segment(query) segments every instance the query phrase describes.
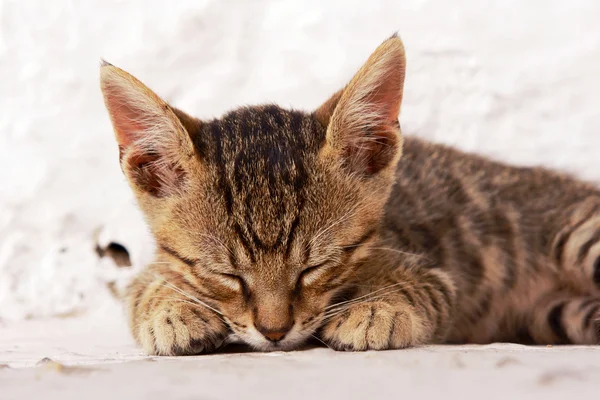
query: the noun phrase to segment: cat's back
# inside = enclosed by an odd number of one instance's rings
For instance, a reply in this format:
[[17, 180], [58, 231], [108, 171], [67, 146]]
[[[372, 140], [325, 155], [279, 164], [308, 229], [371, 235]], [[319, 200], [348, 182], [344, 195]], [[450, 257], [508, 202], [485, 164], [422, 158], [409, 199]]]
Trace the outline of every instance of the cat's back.
[[488, 238], [503, 238], [513, 236], [518, 229], [523, 239], [530, 241], [531, 247], [544, 246], [555, 227], [545, 223], [560, 211], [560, 205], [577, 203], [589, 196], [599, 195], [599, 191], [593, 186], [563, 174], [539, 167], [518, 167], [491, 160], [486, 157], [461, 151], [448, 146], [432, 143], [416, 137], [405, 137], [402, 157], [398, 165], [396, 183], [388, 203], [385, 224], [387, 229], [396, 232], [401, 241], [409, 242], [415, 250], [426, 250], [438, 242], [440, 237], [450, 234], [456, 237], [456, 233], [477, 237], [484, 241]]
[[560, 243], [556, 239], [568, 224], [574, 210], [586, 210], [589, 205], [600, 204], [600, 194], [595, 187], [568, 176], [542, 168], [510, 166], [478, 155], [470, 154], [442, 145], [431, 143], [409, 136], [404, 142], [403, 154], [397, 168], [396, 183], [388, 202], [382, 228], [384, 242], [380, 248], [392, 249], [384, 254], [412, 253], [429, 261], [430, 268], [441, 268], [452, 276], [457, 284], [457, 303], [460, 310], [448, 337], [450, 341], [484, 343], [494, 340], [517, 340], [503, 334], [515, 331], [505, 327], [515, 325], [541, 296], [564, 285], [564, 278], [556, 274], [557, 266], [555, 253], [560, 255]]

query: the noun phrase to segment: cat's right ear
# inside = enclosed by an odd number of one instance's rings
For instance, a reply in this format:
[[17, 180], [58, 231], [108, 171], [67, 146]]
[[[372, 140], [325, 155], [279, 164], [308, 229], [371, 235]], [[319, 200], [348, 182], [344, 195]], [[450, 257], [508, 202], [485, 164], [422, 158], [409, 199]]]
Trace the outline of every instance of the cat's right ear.
[[170, 106], [141, 82], [125, 71], [103, 61], [101, 65], [101, 88], [119, 147], [121, 168], [135, 190], [156, 197], [164, 197], [179, 192], [186, 180], [186, 165], [195, 154], [193, 144], [187, 130], [195, 124], [200, 124], [197, 120]]
[[360, 176], [372, 176], [384, 170], [390, 170], [401, 155], [402, 141], [398, 120], [403, 93], [406, 63], [403, 42], [395, 34], [379, 46], [355, 75], [346, 87], [335, 94], [314, 113], [316, 119], [327, 127], [326, 142], [326, 151], [329, 157], [335, 157], [351, 172]]

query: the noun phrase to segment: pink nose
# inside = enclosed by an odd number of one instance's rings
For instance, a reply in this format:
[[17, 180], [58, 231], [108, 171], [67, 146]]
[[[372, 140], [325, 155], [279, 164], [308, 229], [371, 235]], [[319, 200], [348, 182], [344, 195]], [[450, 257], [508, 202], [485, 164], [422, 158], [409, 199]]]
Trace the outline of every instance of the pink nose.
[[257, 326], [257, 330], [266, 338], [270, 341], [275, 342], [277, 342], [283, 339], [288, 332], [289, 332], [290, 328], [270, 329], [266, 329], [260, 326]]

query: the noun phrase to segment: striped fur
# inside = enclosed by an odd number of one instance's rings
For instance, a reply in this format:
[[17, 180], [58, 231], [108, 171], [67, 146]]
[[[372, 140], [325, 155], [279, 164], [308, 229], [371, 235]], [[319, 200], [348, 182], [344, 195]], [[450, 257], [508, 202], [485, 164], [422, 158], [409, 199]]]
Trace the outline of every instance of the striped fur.
[[346, 87], [311, 114], [270, 105], [240, 108], [212, 121], [200, 121], [167, 104], [135, 78], [108, 63], [102, 66], [102, 89], [121, 152], [121, 164], [157, 242], [156, 262], [148, 266], [132, 283], [127, 296], [131, 329], [138, 343], [149, 353], [165, 355], [192, 354], [214, 351], [235, 337], [260, 350], [293, 349], [313, 336], [333, 348], [343, 350], [389, 349], [428, 343], [488, 343], [494, 341], [591, 344], [600, 342], [600, 192], [596, 187], [561, 174], [539, 168], [516, 168], [412, 137], [402, 137], [397, 119], [401, 103], [406, 60], [401, 40], [394, 36], [381, 45]]

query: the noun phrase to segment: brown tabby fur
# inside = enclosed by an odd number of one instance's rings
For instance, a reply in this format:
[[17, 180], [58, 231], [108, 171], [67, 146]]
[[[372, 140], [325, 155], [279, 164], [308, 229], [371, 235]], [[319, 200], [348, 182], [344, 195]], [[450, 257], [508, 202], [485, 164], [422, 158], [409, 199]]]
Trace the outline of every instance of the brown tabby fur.
[[542, 168], [515, 168], [412, 137], [402, 138], [398, 122], [405, 71], [403, 43], [395, 35], [378, 48], [348, 85], [313, 113], [285, 110], [274, 105], [240, 108], [212, 121], [200, 121], [170, 106], [131, 75], [105, 62], [101, 69], [101, 85], [121, 153], [121, 164], [158, 244], [155, 263], [148, 266], [130, 285], [128, 300], [132, 333], [146, 352], [165, 355], [211, 352], [234, 337], [260, 350], [294, 349], [313, 336], [335, 349], [356, 350], [398, 348], [427, 343], [485, 343], [493, 341], [515, 341], [525, 343], [598, 343], [600, 338], [600, 192], [593, 186]]

